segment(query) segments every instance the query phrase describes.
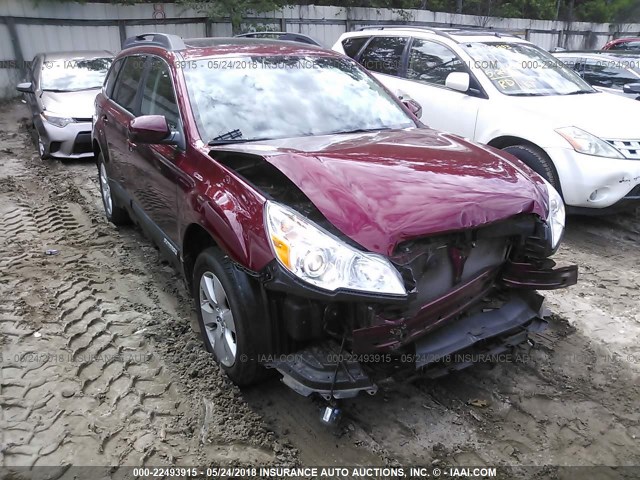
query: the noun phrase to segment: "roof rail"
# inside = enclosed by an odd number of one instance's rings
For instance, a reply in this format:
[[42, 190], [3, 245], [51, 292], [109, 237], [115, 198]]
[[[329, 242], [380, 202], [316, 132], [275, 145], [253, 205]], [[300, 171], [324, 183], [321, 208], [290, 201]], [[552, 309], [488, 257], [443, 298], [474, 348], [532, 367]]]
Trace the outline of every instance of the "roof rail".
[[448, 38], [452, 37], [446, 32], [441, 30], [436, 27], [425, 25], [414, 25], [392, 24], [383, 24], [381, 25], [374, 25], [361, 27], [359, 31], [370, 30], [399, 29], [414, 30], [419, 30], [428, 31], [437, 35], [443, 36]]
[[146, 33], [127, 38], [124, 42], [122, 48], [123, 50], [135, 46], [159, 46], [169, 50], [182, 50], [186, 48], [182, 38], [176, 35], [171, 34], [159, 33]]
[[487, 35], [494, 35], [499, 37], [503, 36], [510, 37], [508, 36], [514, 37], [517, 36], [511, 33], [498, 30], [492, 28], [471, 26], [440, 26], [418, 25], [390, 24], [388, 25], [385, 24], [381, 25], [373, 25], [361, 27], [359, 31], [370, 30], [397, 29], [418, 30], [427, 31], [450, 39], [455, 40], [454, 36], [449, 33], [458, 33], [462, 35], [472, 32], [477, 35], [478, 34], [486, 32]]

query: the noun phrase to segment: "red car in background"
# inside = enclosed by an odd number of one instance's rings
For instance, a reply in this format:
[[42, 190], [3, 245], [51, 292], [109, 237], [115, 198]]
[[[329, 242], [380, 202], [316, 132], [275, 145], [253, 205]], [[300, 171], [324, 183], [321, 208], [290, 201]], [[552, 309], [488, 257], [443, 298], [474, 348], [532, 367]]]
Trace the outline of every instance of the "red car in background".
[[417, 119], [418, 105], [401, 102], [354, 61], [330, 50], [291, 42], [237, 38], [182, 39], [172, 35], [150, 34], [128, 39], [108, 73], [102, 93], [98, 94], [92, 134], [105, 213], [115, 225], [134, 219], [182, 273], [195, 300], [203, 341], [227, 375], [240, 386], [257, 381], [267, 367], [280, 371], [286, 384], [303, 395], [319, 394], [327, 399], [351, 397], [362, 391], [375, 394], [380, 377], [420, 373], [433, 377], [471, 365], [469, 352], [500, 353], [522, 343], [544, 327], [542, 297], [534, 290], [562, 288], [577, 282], [577, 267], [556, 268], [550, 257], [557, 249], [564, 230], [564, 205], [558, 193], [537, 174], [506, 153], [428, 128]]
[[640, 38], [636, 37], [634, 38], [621, 38], [613, 40], [607, 43], [603, 46], [602, 50], [613, 50], [623, 52], [627, 51], [640, 53]]

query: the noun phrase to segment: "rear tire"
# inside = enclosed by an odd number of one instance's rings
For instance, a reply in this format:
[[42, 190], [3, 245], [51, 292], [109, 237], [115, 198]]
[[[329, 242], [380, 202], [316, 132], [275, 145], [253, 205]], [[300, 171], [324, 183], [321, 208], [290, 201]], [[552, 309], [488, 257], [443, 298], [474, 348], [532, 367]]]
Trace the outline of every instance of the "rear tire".
[[553, 163], [546, 153], [541, 149], [532, 145], [524, 145], [520, 144], [503, 148], [503, 151], [510, 153], [527, 165], [546, 180], [562, 195], [558, 175]]
[[108, 220], [117, 226], [125, 225], [130, 223], [130, 218], [126, 210], [118, 205], [117, 201], [112, 192], [104, 160], [103, 154], [100, 152], [97, 157], [98, 175], [98, 179], [100, 186], [101, 195], [106, 216]]
[[230, 258], [215, 247], [210, 247], [201, 252], [195, 262], [193, 280], [193, 294], [201, 335], [207, 351], [212, 353], [216, 361], [234, 383], [240, 386], [246, 386], [256, 382], [265, 376], [267, 370], [258, 363], [258, 355], [267, 353], [268, 340], [267, 315], [258, 287], [248, 275], [236, 268]]

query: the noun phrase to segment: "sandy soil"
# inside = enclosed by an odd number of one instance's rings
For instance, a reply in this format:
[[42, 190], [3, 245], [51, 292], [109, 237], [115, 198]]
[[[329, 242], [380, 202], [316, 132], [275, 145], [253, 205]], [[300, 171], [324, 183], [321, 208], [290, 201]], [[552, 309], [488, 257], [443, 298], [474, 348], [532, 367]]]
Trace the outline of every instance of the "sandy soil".
[[320, 404], [291, 392], [276, 379], [242, 392], [230, 384], [204, 351], [192, 327], [195, 314], [181, 280], [136, 228], [117, 229], [104, 220], [93, 162], [40, 161], [26, 125], [26, 110], [22, 104], [7, 104], [0, 121], [0, 466], [25, 465], [253, 464], [356, 465], [640, 465], [640, 345], [640, 250], [640, 216], [636, 213], [603, 218], [570, 217], [565, 241], [557, 259], [580, 265], [579, 286], [547, 295], [552, 315], [549, 329], [537, 338], [534, 348], [518, 350], [509, 362], [480, 365], [438, 381], [383, 385], [377, 396], [355, 399], [344, 404], [345, 421], [338, 430], [328, 430], [319, 424]]

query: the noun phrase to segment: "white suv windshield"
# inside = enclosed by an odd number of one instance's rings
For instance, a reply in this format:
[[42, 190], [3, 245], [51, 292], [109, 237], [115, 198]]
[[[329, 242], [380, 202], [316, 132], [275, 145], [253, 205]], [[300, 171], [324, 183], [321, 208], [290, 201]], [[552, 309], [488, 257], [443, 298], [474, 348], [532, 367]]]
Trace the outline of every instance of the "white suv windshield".
[[466, 52], [475, 60], [474, 64], [479, 66], [500, 92], [507, 95], [518, 96], [566, 95], [570, 94], [591, 93], [597, 92], [575, 73], [564, 66], [561, 60], [557, 59], [541, 49], [531, 44], [521, 43], [495, 42], [475, 42], [462, 45]]
[[247, 57], [234, 58], [209, 58], [189, 61], [184, 73], [192, 107], [203, 140], [216, 143], [284, 138], [341, 133], [355, 131], [415, 127], [415, 123], [390, 96], [387, 92], [368, 76], [355, 62], [341, 58], [304, 56]]

